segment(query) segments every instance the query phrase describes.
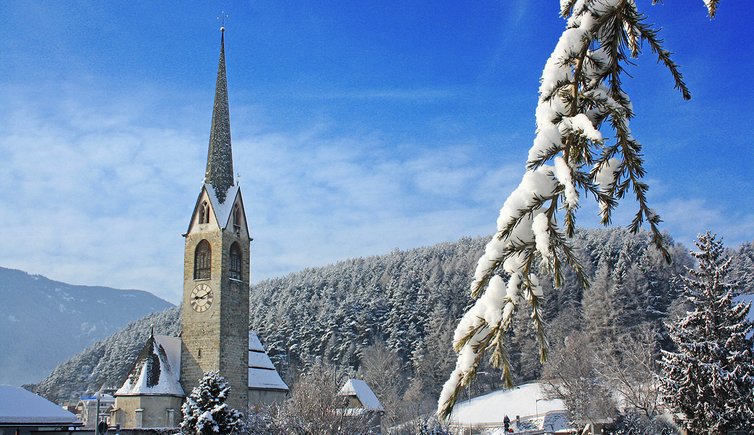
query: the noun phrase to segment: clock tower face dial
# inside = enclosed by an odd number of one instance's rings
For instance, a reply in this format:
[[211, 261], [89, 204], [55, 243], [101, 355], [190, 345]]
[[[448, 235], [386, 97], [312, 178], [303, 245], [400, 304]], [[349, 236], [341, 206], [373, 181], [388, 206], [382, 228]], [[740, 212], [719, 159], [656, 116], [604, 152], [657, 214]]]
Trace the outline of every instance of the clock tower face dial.
[[199, 284], [191, 292], [189, 301], [191, 306], [193, 310], [200, 313], [207, 311], [211, 307], [213, 300], [213, 293], [212, 289], [209, 285], [205, 284]]

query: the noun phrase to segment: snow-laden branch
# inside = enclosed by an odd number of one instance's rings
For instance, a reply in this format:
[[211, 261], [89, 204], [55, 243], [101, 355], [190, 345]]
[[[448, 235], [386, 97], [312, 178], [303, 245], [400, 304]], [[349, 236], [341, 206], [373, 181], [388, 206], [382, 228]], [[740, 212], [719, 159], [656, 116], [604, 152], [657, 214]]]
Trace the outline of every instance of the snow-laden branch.
[[[567, 238], [575, 232], [575, 212], [580, 206], [581, 194], [593, 197], [599, 206], [602, 224], [610, 224], [613, 209], [626, 194], [632, 190], [639, 208], [629, 228], [636, 233], [644, 221], [649, 223], [655, 245], [670, 260], [659, 228], [660, 218], [647, 204], [641, 146], [631, 133], [629, 121], [634, 116], [630, 98], [622, 89], [621, 77], [629, 61], [626, 52], [635, 57], [640, 53], [642, 41], [646, 42], [674, 77], [675, 85], [686, 99], [691, 98], [682, 76], [653, 28], [645, 23], [633, 0], [561, 0], [561, 14], [568, 22], [543, 70], [536, 113], [536, 135], [528, 154], [526, 170], [520, 183], [503, 204], [497, 220], [497, 231], [478, 261], [470, 291], [476, 302], [460, 321], [454, 335], [454, 348], [458, 355], [456, 366], [445, 384], [438, 401], [438, 415], [447, 419], [461, 390], [471, 382], [486, 352], [491, 352], [490, 364], [502, 370], [505, 384], [512, 385], [504, 337], [520, 304], [526, 302], [532, 310], [531, 317], [540, 345], [540, 356], [543, 361], [547, 358], [547, 343], [541, 308], [543, 296], [537, 273], [551, 274], [556, 287], [561, 285], [563, 264], [571, 266], [584, 286], [589, 284]], [[711, 17], [718, 1], [705, 0]], [[612, 140], [602, 131], [611, 131]], [[562, 227], [557, 219], [562, 216]]]

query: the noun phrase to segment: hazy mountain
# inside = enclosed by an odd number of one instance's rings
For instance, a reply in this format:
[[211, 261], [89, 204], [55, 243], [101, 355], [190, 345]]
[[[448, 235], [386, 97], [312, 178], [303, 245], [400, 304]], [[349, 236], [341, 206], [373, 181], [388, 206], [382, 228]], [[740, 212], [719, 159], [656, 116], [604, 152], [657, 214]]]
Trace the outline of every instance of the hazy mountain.
[[0, 384], [18, 385], [36, 382], [48, 375], [53, 368], [96, 341], [108, 336], [121, 329], [128, 323], [151, 312], [164, 310], [173, 305], [147, 292], [135, 290], [119, 290], [111, 288], [73, 285], [51, 280], [39, 275], [31, 275], [21, 271], [0, 267], [0, 295], [2, 302], [0, 316]]

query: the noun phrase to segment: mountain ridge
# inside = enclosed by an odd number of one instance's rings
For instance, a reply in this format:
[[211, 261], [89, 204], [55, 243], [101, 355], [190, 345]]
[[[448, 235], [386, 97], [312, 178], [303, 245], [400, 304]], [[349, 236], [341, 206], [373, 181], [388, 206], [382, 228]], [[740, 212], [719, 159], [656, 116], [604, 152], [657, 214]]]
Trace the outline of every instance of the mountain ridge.
[[50, 279], [42, 275], [29, 273], [16, 269], [0, 267], [0, 292], [3, 296], [4, 310], [0, 314], [0, 348], [4, 350], [0, 355], [0, 383], [17, 385], [35, 382], [43, 378], [55, 367], [91, 344], [114, 333], [130, 322], [151, 312], [163, 310], [173, 305], [147, 291], [132, 289], [116, 289], [108, 287], [70, 284]]

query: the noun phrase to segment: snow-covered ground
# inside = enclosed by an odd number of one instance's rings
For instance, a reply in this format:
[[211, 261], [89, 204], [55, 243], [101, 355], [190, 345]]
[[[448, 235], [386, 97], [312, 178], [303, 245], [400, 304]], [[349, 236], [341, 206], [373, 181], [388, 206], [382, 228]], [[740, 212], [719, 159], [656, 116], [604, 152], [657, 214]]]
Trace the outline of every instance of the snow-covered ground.
[[503, 419], [506, 415], [510, 418], [512, 428], [516, 428], [516, 421], [517, 415], [522, 423], [520, 430], [527, 428], [531, 430], [559, 431], [568, 428], [568, 423], [565, 414], [565, 405], [560, 399], [546, 399], [542, 383], [529, 383], [507, 390], [500, 390], [466, 401], [457, 403], [449, 419], [451, 426], [462, 427], [491, 428], [488, 434], [502, 434]]

